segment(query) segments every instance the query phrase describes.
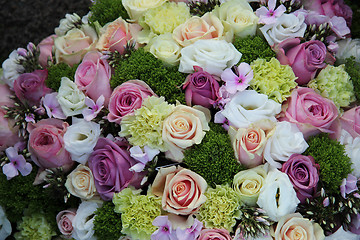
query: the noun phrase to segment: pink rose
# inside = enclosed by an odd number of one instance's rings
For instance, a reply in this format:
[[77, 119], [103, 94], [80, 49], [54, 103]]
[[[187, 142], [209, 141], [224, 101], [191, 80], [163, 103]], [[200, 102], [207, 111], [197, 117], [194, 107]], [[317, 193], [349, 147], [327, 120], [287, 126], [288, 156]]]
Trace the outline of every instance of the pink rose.
[[23, 73], [15, 80], [14, 85], [14, 90], [16, 95], [22, 102], [27, 103], [32, 106], [34, 105], [39, 106], [41, 98], [47, 94], [51, 92], [51, 89], [47, 88], [45, 84], [45, 80], [47, 79], [48, 74], [48, 70], [36, 70], [31, 73]]
[[353, 138], [358, 137], [360, 137], [360, 106], [356, 106], [358, 107], [355, 107], [346, 111], [340, 118], [340, 127], [345, 130], [349, 133], [350, 133]]
[[84, 57], [82, 63], [78, 67], [75, 73], [75, 82], [79, 89], [85, 92], [85, 94], [95, 101], [102, 95], [105, 97], [105, 106], [107, 106], [110, 96], [112, 91], [110, 85], [111, 69], [107, 61], [101, 58], [102, 54], [96, 51], [92, 51], [87, 53]]
[[296, 123], [299, 129], [303, 134], [305, 139], [320, 132], [332, 133], [333, 131], [329, 128], [338, 116], [338, 110], [333, 101], [323, 97], [315, 92], [313, 89], [303, 87], [299, 87], [293, 91], [291, 95], [286, 102], [284, 106], [285, 110], [284, 111], [279, 119], [281, 121], [290, 121], [288, 122]]
[[285, 40], [275, 46], [275, 52], [277, 53], [277, 57], [281, 64], [285, 65], [289, 65], [293, 68], [294, 74], [299, 78], [295, 81], [300, 85], [306, 84], [312, 79], [313, 79], [320, 70], [326, 67], [326, 62], [332, 64], [335, 62], [335, 58], [327, 52], [325, 44], [317, 40], [313, 40], [300, 44], [301, 40], [300, 38], [292, 38]]
[[229, 230], [223, 229], [203, 229], [200, 233], [200, 235], [198, 239], [196, 240], [230, 240], [232, 239], [228, 231]]
[[220, 98], [219, 93], [219, 89], [220, 87], [218, 82], [219, 78], [210, 74], [199, 67], [194, 67], [195, 73], [189, 74], [187, 77], [183, 86], [183, 88], [185, 91], [185, 98], [187, 105], [191, 106], [192, 105], [199, 105], [203, 106], [207, 108], [211, 108]]
[[130, 24], [128, 23], [120, 17], [112, 22], [104, 26], [104, 33], [100, 37], [98, 43], [96, 47], [101, 51], [109, 51], [114, 52], [116, 51], [123, 55], [125, 47], [127, 45], [128, 41], [133, 40], [134, 36], [135, 36], [141, 31], [141, 26], [137, 24]]
[[31, 157], [35, 164], [41, 168], [52, 168], [63, 167], [67, 168], [73, 164], [73, 162], [70, 157], [70, 154], [65, 150], [65, 146], [63, 136], [69, 124], [60, 120], [51, 118], [52, 119], [45, 119], [41, 120], [35, 124], [31, 124], [27, 127], [30, 134], [29, 137], [28, 147]]
[[64, 210], [58, 213], [56, 217], [57, 224], [58, 228], [61, 233], [65, 238], [70, 239], [72, 235], [73, 231], [73, 227], [72, 222], [76, 214], [76, 210], [74, 209], [70, 209], [68, 210]]
[[115, 122], [120, 124], [122, 118], [127, 115], [133, 114], [134, 110], [140, 108], [142, 104], [144, 99], [155, 94], [148, 85], [144, 82], [140, 80], [129, 80], [114, 89], [111, 95], [108, 108], [110, 113], [106, 116], [110, 122]]
[[162, 208], [166, 211], [179, 215], [189, 215], [197, 211], [198, 208], [206, 201], [205, 192], [207, 187], [207, 183], [201, 176], [196, 173], [184, 168], [172, 166], [170, 167], [160, 169], [153, 183], [152, 187], [152, 191], [154, 195], [162, 197]]
[[56, 35], [50, 35], [41, 41], [37, 46], [37, 47], [40, 52], [39, 59], [39, 63], [44, 69], [48, 64], [48, 59], [52, 60], [52, 52], [54, 44], [54, 38], [56, 38]]

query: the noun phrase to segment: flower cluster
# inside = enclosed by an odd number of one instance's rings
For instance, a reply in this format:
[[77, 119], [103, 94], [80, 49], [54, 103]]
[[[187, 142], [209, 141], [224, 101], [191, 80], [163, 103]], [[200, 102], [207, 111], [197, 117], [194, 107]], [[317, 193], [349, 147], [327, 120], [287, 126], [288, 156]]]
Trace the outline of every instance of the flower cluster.
[[49, 239], [62, 238], [80, 240], [113, 239], [154, 240], [200, 240], [205, 239], [235, 240], [335, 239], [339, 235], [360, 239], [360, 109], [356, 101], [359, 87], [356, 70], [360, 68], [360, 39], [351, 39], [352, 10], [341, 0], [219, 0], [96, 0], [85, 17], [68, 13], [51, 35], [38, 44], [29, 43], [27, 47], [14, 50], [2, 65], [0, 92], [0, 239]]

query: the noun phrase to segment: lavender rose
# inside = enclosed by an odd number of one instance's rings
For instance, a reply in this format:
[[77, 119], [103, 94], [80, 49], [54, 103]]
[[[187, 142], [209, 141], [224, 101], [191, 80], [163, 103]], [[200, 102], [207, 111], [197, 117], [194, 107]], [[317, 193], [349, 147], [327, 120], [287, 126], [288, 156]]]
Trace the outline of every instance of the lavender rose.
[[64, 210], [58, 213], [56, 217], [57, 224], [58, 228], [61, 233], [65, 238], [70, 239], [73, 232], [73, 228], [72, 224], [73, 218], [74, 218], [76, 214], [76, 210], [74, 209], [70, 209], [68, 210]]
[[130, 184], [137, 184], [142, 179], [137, 178], [137, 174], [129, 170], [134, 165], [138, 162], [129, 156], [131, 155], [127, 150], [127, 143], [117, 140], [114, 142], [107, 138], [100, 138], [97, 143], [92, 154], [89, 156], [88, 163], [93, 174], [96, 188], [103, 200], [108, 201], [112, 199], [114, 193], [119, 192], [125, 188]]
[[293, 154], [282, 166], [281, 171], [287, 174], [296, 191], [297, 196], [302, 203], [308, 198], [312, 197], [316, 190], [319, 179], [319, 172], [318, 174], [319, 165], [315, 163], [313, 156], [306, 156], [299, 154]]
[[232, 239], [228, 231], [224, 229], [203, 229], [201, 232], [199, 237], [198, 240], [210, 240], [214, 239], [219, 240], [230, 240]]
[[220, 87], [218, 81], [219, 81], [218, 77], [212, 75], [205, 71], [200, 67], [194, 66], [195, 73], [189, 74], [187, 77], [183, 86], [183, 88], [185, 91], [185, 97], [187, 105], [191, 106], [192, 105], [199, 105], [203, 106], [207, 108], [211, 108], [216, 101], [220, 99], [219, 92]]

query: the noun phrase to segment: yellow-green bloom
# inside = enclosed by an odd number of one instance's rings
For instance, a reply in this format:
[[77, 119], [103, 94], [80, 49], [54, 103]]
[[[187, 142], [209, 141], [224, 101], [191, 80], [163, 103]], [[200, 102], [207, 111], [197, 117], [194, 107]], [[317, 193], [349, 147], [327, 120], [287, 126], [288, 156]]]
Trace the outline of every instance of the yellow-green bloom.
[[23, 216], [22, 221], [18, 223], [17, 228], [20, 231], [14, 234], [16, 240], [49, 240], [54, 236], [56, 236], [56, 232], [52, 229], [50, 225], [45, 218], [42, 213], [35, 213], [31, 215], [27, 215]]
[[152, 96], [145, 99], [142, 105], [142, 107], [134, 111], [134, 115], [130, 116], [129, 115], [124, 117], [121, 122], [121, 132], [118, 134], [123, 137], [128, 137], [128, 141], [133, 145], [142, 146], [148, 145], [150, 148], [157, 149], [161, 151], [166, 151], [165, 143], [162, 138], [162, 129], [164, 119], [173, 111], [175, 105], [170, 105], [165, 101], [164, 97], [160, 97], [160, 98]]
[[251, 67], [254, 73], [254, 77], [250, 82], [250, 87], [260, 93], [268, 95], [269, 98], [277, 102], [281, 103], [287, 99], [291, 94], [291, 90], [297, 86], [297, 83], [294, 81], [297, 79], [291, 67], [287, 65], [281, 65], [279, 61], [275, 58], [272, 58], [269, 62], [264, 59], [257, 59], [251, 63]]
[[235, 192], [232, 188], [226, 185], [217, 185], [216, 189], [210, 188], [205, 192], [205, 196], [207, 197], [207, 201], [200, 207], [198, 214], [198, 219], [205, 224], [206, 228], [222, 228], [227, 229], [230, 233], [236, 223], [236, 219], [240, 219], [241, 213], [239, 209], [240, 205], [239, 198]]
[[343, 107], [347, 107], [351, 102], [355, 101], [354, 88], [351, 80], [349, 74], [345, 70], [345, 65], [341, 65], [337, 67], [329, 65], [324, 69], [320, 71], [317, 77], [309, 82], [307, 86], [318, 92], [320, 95], [333, 101], [338, 108]]
[[153, 195], [140, 195], [140, 190], [134, 190], [127, 188], [122, 191], [114, 194], [113, 201], [115, 207], [114, 212], [121, 213], [122, 227], [122, 233], [130, 236], [134, 239], [146, 240], [150, 239], [151, 234], [158, 228], [152, 224], [152, 223], [156, 217], [161, 215], [161, 198]]

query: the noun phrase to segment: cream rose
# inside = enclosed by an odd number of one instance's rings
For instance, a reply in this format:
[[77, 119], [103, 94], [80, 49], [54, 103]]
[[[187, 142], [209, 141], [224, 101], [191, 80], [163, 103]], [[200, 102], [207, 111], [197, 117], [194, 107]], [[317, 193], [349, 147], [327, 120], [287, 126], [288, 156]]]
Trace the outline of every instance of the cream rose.
[[191, 146], [194, 144], [200, 144], [205, 134], [205, 131], [209, 130], [208, 122], [210, 121], [210, 111], [204, 107], [196, 106], [198, 109], [183, 105], [179, 105], [175, 107], [173, 112], [164, 120], [163, 125], [162, 137], [169, 150], [168, 149], [167, 156], [176, 161], [181, 161], [184, 156], [182, 150]]
[[258, 21], [258, 17], [254, 13], [249, 3], [245, 0], [231, 0], [224, 3], [219, 6], [215, 6], [214, 13], [224, 24], [226, 23], [230, 25], [235, 35], [243, 38], [250, 35], [251, 36], [255, 35]]
[[239, 62], [242, 55], [232, 44], [227, 42], [224, 40], [206, 39], [208, 40], [199, 40], [192, 44], [186, 47], [181, 50], [181, 55], [179, 68], [179, 72], [190, 73], [194, 72], [194, 66], [199, 66], [205, 71], [216, 76], [220, 76], [224, 69], [231, 67]]
[[80, 28], [74, 28], [70, 30], [63, 36], [58, 37], [54, 39], [55, 55], [57, 63], [64, 62], [71, 66], [80, 62], [86, 53], [95, 49], [96, 44], [98, 39], [96, 31], [89, 25], [85, 24]]
[[146, 10], [160, 6], [168, 0], [122, 0], [122, 3], [127, 12], [132, 20], [138, 20], [143, 14]]
[[246, 204], [250, 206], [255, 206], [258, 199], [259, 194], [264, 184], [265, 179], [267, 175], [267, 165], [263, 165], [247, 170], [241, 171], [234, 176], [233, 183], [233, 187], [234, 191], [238, 194], [241, 201]]
[[221, 21], [217, 16], [210, 12], [209, 12], [200, 17], [194, 16], [189, 19], [184, 23], [175, 28], [173, 32], [173, 37], [182, 47], [188, 46], [201, 39], [209, 39], [226, 40], [227, 42], [231, 42], [233, 37], [233, 33], [227, 22], [223, 25]]
[[181, 52], [182, 47], [173, 39], [171, 33], [166, 33], [153, 38], [152, 39], [146, 46], [145, 49], [150, 52], [157, 58], [170, 65], [178, 65], [180, 60]]
[[206, 190], [207, 186], [206, 182], [201, 176], [196, 173], [184, 168], [172, 166], [170, 167], [160, 169], [153, 183], [152, 188], [152, 193], [157, 196], [162, 196], [162, 208], [166, 211], [179, 215], [189, 215], [197, 211], [198, 208], [205, 202], [207, 198], [204, 194]]
[[[98, 196], [95, 185], [93, 175], [89, 167], [85, 166], [86, 165], [79, 164], [76, 169], [75, 169], [67, 176], [67, 180], [66, 181], [65, 186], [69, 192], [71, 194], [82, 199], [89, 200], [93, 198], [94, 196]], [[99, 196], [98, 199], [100, 199]]]
[[289, 214], [281, 217], [277, 224], [271, 227], [271, 235], [277, 240], [299, 239], [306, 240], [321, 240], [325, 239], [324, 231], [323, 230], [318, 223], [313, 222], [308, 219], [302, 217], [301, 213], [295, 213]]

